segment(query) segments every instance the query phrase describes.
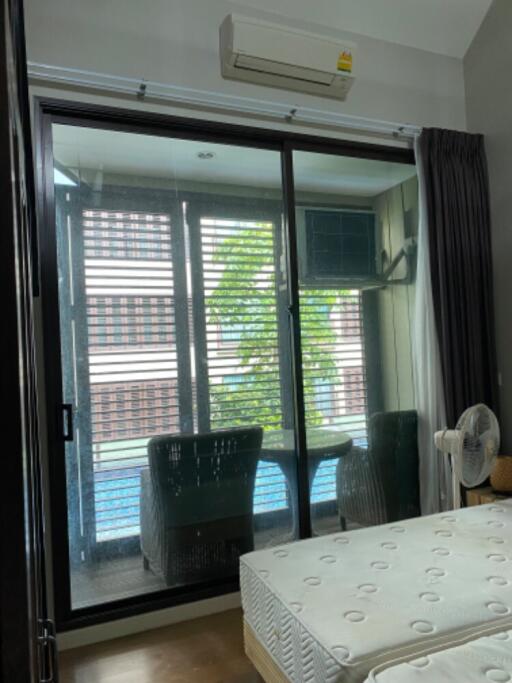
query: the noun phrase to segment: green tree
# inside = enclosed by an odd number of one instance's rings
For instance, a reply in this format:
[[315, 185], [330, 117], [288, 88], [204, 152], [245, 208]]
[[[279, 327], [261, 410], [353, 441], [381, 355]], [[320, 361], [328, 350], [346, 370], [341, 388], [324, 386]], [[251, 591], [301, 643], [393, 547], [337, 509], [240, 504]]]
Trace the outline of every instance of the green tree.
[[[206, 300], [207, 319], [210, 326], [216, 326], [232, 337], [237, 364], [233, 369], [233, 378], [241, 373], [241, 379], [230, 386], [211, 383], [210, 392], [212, 428], [258, 424], [267, 429], [279, 429], [282, 425], [278, 348], [278, 337], [274, 265], [273, 226], [269, 224], [253, 224], [249, 227], [238, 228], [217, 243], [212, 257], [213, 263], [224, 266], [218, 283]], [[301, 292], [301, 317], [304, 383], [306, 403], [306, 417], [308, 426], [322, 425], [322, 414], [315, 402], [319, 381], [323, 384], [339, 382], [334, 351], [336, 336], [330, 320], [331, 311], [340, 301], [339, 292], [331, 290], [307, 289]]]

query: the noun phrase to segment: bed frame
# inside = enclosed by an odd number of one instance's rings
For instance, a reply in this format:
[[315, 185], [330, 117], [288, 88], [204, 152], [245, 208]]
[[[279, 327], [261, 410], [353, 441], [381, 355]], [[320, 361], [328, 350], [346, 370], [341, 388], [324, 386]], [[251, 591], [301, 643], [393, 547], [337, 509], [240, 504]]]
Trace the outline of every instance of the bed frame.
[[260, 676], [264, 683], [291, 683], [287, 677], [282, 671], [259, 641], [252, 629], [244, 618], [244, 640], [245, 652]]

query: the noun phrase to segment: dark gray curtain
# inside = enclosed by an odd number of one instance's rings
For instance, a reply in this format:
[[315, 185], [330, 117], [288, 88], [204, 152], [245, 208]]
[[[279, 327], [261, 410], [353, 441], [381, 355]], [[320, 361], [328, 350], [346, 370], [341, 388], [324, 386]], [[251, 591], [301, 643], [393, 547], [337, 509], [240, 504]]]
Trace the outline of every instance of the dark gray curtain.
[[483, 136], [436, 129], [425, 129], [419, 139], [425, 182], [433, 299], [443, 375], [448, 426], [453, 427], [464, 409], [478, 402], [485, 403], [498, 413], [498, 398], [493, 296], [488, 175]]

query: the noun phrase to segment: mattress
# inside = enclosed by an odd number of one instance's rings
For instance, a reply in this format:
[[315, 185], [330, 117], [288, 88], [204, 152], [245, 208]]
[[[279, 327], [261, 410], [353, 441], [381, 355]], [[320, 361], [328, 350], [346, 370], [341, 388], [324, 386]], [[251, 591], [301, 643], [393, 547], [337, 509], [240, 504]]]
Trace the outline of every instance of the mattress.
[[433, 654], [429, 653], [402, 664], [380, 671], [375, 671], [367, 678], [368, 683], [438, 683], [507, 683], [512, 681], [512, 630], [507, 630], [475, 640], [457, 647], [449, 648]]
[[512, 500], [365, 529], [311, 539], [248, 554], [241, 558], [241, 586], [244, 617], [261, 644], [292, 683], [362, 683], [373, 669], [385, 670], [386, 666], [414, 658], [416, 654], [456, 646], [481, 635], [512, 628]]

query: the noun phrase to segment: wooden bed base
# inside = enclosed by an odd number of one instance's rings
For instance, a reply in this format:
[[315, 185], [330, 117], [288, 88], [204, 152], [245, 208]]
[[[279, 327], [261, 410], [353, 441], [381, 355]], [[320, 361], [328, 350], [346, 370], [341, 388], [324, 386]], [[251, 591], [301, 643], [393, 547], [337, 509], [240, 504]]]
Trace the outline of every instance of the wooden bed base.
[[265, 683], [289, 683], [291, 682], [274, 661], [270, 655], [261, 644], [248, 623], [244, 620], [244, 637], [245, 653], [252, 663]]

